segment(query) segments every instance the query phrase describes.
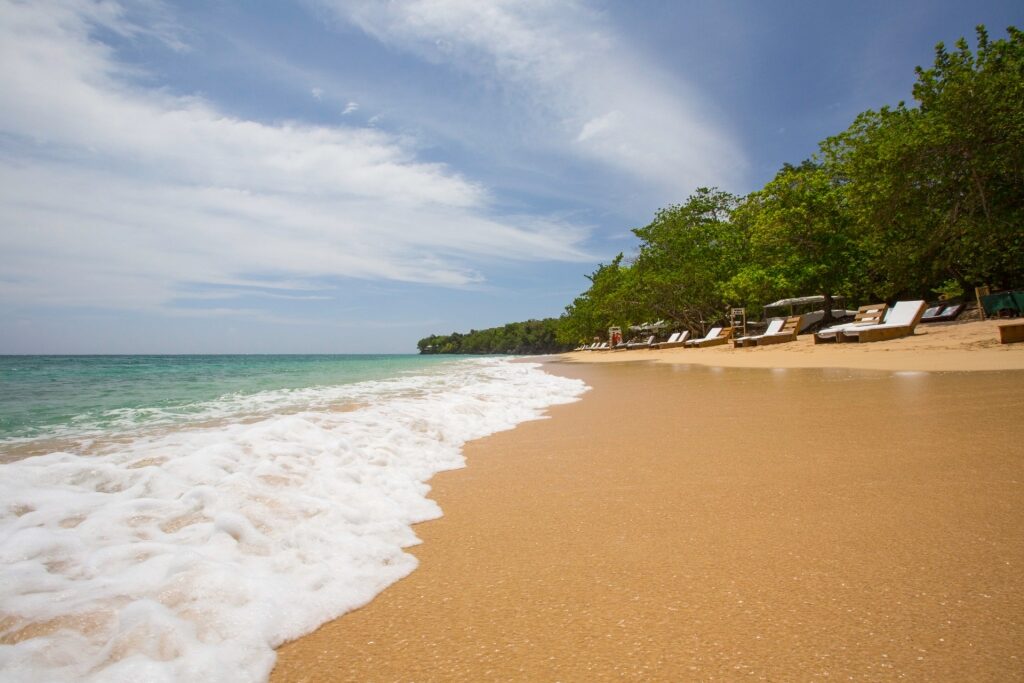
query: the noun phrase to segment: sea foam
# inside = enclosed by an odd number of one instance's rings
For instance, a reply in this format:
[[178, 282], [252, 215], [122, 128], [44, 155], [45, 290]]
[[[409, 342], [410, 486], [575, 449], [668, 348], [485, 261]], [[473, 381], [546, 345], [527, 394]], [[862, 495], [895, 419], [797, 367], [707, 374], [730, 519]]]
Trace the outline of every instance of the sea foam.
[[535, 364], [489, 359], [454, 363], [441, 372], [307, 391], [304, 411], [137, 436], [96, 456], [56, 452], [3, 465], [0, 487], [0, 673], [4, 681], [256, 681], [268, 678], [277, 646], [363, 604], [416, 567], [416, 559], [402, 550], [418, 542], [410, 525], [441, 516], [425, 482], [437, 472], [463, 466], [462, 444], [540, 416], [547, 406], [574, 401], [587, 389], [582, 382], [548, 375]]

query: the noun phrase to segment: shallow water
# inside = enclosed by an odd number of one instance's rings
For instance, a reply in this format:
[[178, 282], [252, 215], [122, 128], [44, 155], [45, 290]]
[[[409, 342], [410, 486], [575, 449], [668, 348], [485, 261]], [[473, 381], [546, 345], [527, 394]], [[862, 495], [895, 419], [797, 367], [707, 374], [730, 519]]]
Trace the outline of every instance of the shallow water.
[[586, 389], [584, 383], [544, 374], [537, 365], [500, 359], [458, 360], [410, 357], [68, 357], [3, 360], [3, 448], [9, 453], [63, 443], [64, 449], [3, 464], [0, 485], [0, 666], [5, 680], [172, 681], [262, 680], [270, 673], [274, 647], [372, 599], [383, 588], [414, 569], [416, 560], [402, 549], [418, 542], [410, 525], [441, 515], [425, 483], [437, 471], [461, 467], [463, 443], [541, 416], [547, 406], [573, 401]]

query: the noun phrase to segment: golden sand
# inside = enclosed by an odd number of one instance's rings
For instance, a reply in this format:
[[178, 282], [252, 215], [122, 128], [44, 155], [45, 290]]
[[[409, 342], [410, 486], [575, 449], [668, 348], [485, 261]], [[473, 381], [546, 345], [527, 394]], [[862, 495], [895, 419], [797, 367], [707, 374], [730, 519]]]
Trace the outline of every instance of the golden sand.
[[859, 344], [855, 343], [814, 345], [813, 335], [803, 335], [793, 342], [768, 346], [736, 349], [731, 344], [699, 349], [680, 347], [662, 350], [649, 350], [577, 352], [566, 355], [573, 361], [606, 362], [649, 360], [665, 363], [693, 363], [726, 367], [848, 368], [886, 370], [960, 370], [967, 371], [1024, 369], [1024, 344], [999, 344], [998, 327], [1007, 321], [989, 320], [919, 325], [914, 336], [883, 342]]
[[[444, 518], [418, 526], [420, 567], [367, 605], [280, 649], [273, 681], [593, 680], [933, 680], [1024, 680], [1024, 372], [904, 372], [833, 369], [749, 369], [666, 363], [602, 362], [550, 364], [551, 372], [582, 378], [594, 388], [578, 403], [552, 408], [550, 420], [531, 422], [467, 446], [468, 468], [434, 477], [432, 496], [444, 507]], [[804, 355], [866, 353], [856, 347], [811, 347]], [[994, 350], [1016, 368], [1020, 351]], [[641, 356], [630, 353], [606, 355], [626, 362]], [[681, 351], [694, 360], [712, 349]], [[870, 345], [880, 354], [899, 341]]]

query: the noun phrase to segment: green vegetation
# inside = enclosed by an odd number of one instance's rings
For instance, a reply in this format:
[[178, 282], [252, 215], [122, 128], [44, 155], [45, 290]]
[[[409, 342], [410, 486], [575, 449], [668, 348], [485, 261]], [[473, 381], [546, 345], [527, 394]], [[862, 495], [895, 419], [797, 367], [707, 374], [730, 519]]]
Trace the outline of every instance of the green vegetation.
[[590, 287], [567, 306], [560, 320], [531, 321], [488, 330], [420, 340], [421, 353], [546, 353], [607, 337], [608, 328], [662, 319], [695, 333], [710, 324], [723, 321], [730, 306], [744, 306], [752, 316], [773, 300], [804, 295], [845, 296], [850, 303], [963, 294], [984, 283], [996, 290], [1021, 286], [1024, 276], [1024, 33], [1010, 26], [1007, 38], [991, 42], [984, 26], [978, 26], [976, 52], [961, 38], [952, 52], [937, 44], [934, 66], [917, 69], [911, 108], [904, 104], [861, 113], [847, 130], [820, 143], [818, 154], [796, 166], [787, 164], [761, 189], [742, 197], [714, 188], [698, 188], [685, 202], [659, 210], [649, 225], [632, 230], [640, 242], [631, 260], [621, 254], [589, 275]]
[[556, 341], [557, 319], [549, 319], [512, 323], [500, 327], [481, 330], [473, 330], [465, 334], [456, 332], [449, 335], [435, 335], [420, 340], [417, 345], [421, 354], [535, 354], [558, 353], [571, 349], [573, 345]]
[[976, 52], [962, 38], [952, 53], [939, 43], [933, 68], [918, 68], [913, 93], [917, 106], [898, 105], [860, 114], [849, 129], [820, 143], [819, 154], [797, 166], [786, 164], [765, 187], [742, 198], [717, 189], [700, 188], [683, 203], [660, 210], [649, 225], [632, 230], [641, 243], [630, 261], [621, 254], [589, 275], [591, 286], [568, 306], [558, 324], [557, 339], [570, 346], [607, 334], [607, 328], [662, 318], [695, 332], [708, 323], [722, 321], [729, 306], [744, 306], [756, 315], [764, 304], [780, 298], [813, 294], [844, 295], [851, 301], [873, 301], [970, 291], [982, 283], [998, 289], [1021, 285], [1024, 274], [1024, 33], [1010, 26], [1007, 38], [991, 42], [984, 27], [978, 26]]

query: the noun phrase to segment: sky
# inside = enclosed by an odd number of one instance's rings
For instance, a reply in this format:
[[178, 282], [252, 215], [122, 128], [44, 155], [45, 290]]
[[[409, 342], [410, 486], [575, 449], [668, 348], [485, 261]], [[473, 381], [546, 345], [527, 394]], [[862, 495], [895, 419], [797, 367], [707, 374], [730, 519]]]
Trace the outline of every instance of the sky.
[[915, 66], [932, 64], [935, 44], [972, 36], [979, 22], [997, 39], [1022, 22], [1019, 1], [891, 0], [850, 3], [795, 0], [603, 0], [298, 0], [290, 2], [118, 0], [0, 0], [0, 353], [411, 353], [421, 337], [557, 315], [589, 284], [584, 275], [637, 244], [630, 230], [648, 224], [659, 208], [682, 202], [698, 187], [715, 186], [741, 195], [761, 187], [783, 165], [809, 158], [822, 140], [847, 128], [859, 112], [911, 100]]

